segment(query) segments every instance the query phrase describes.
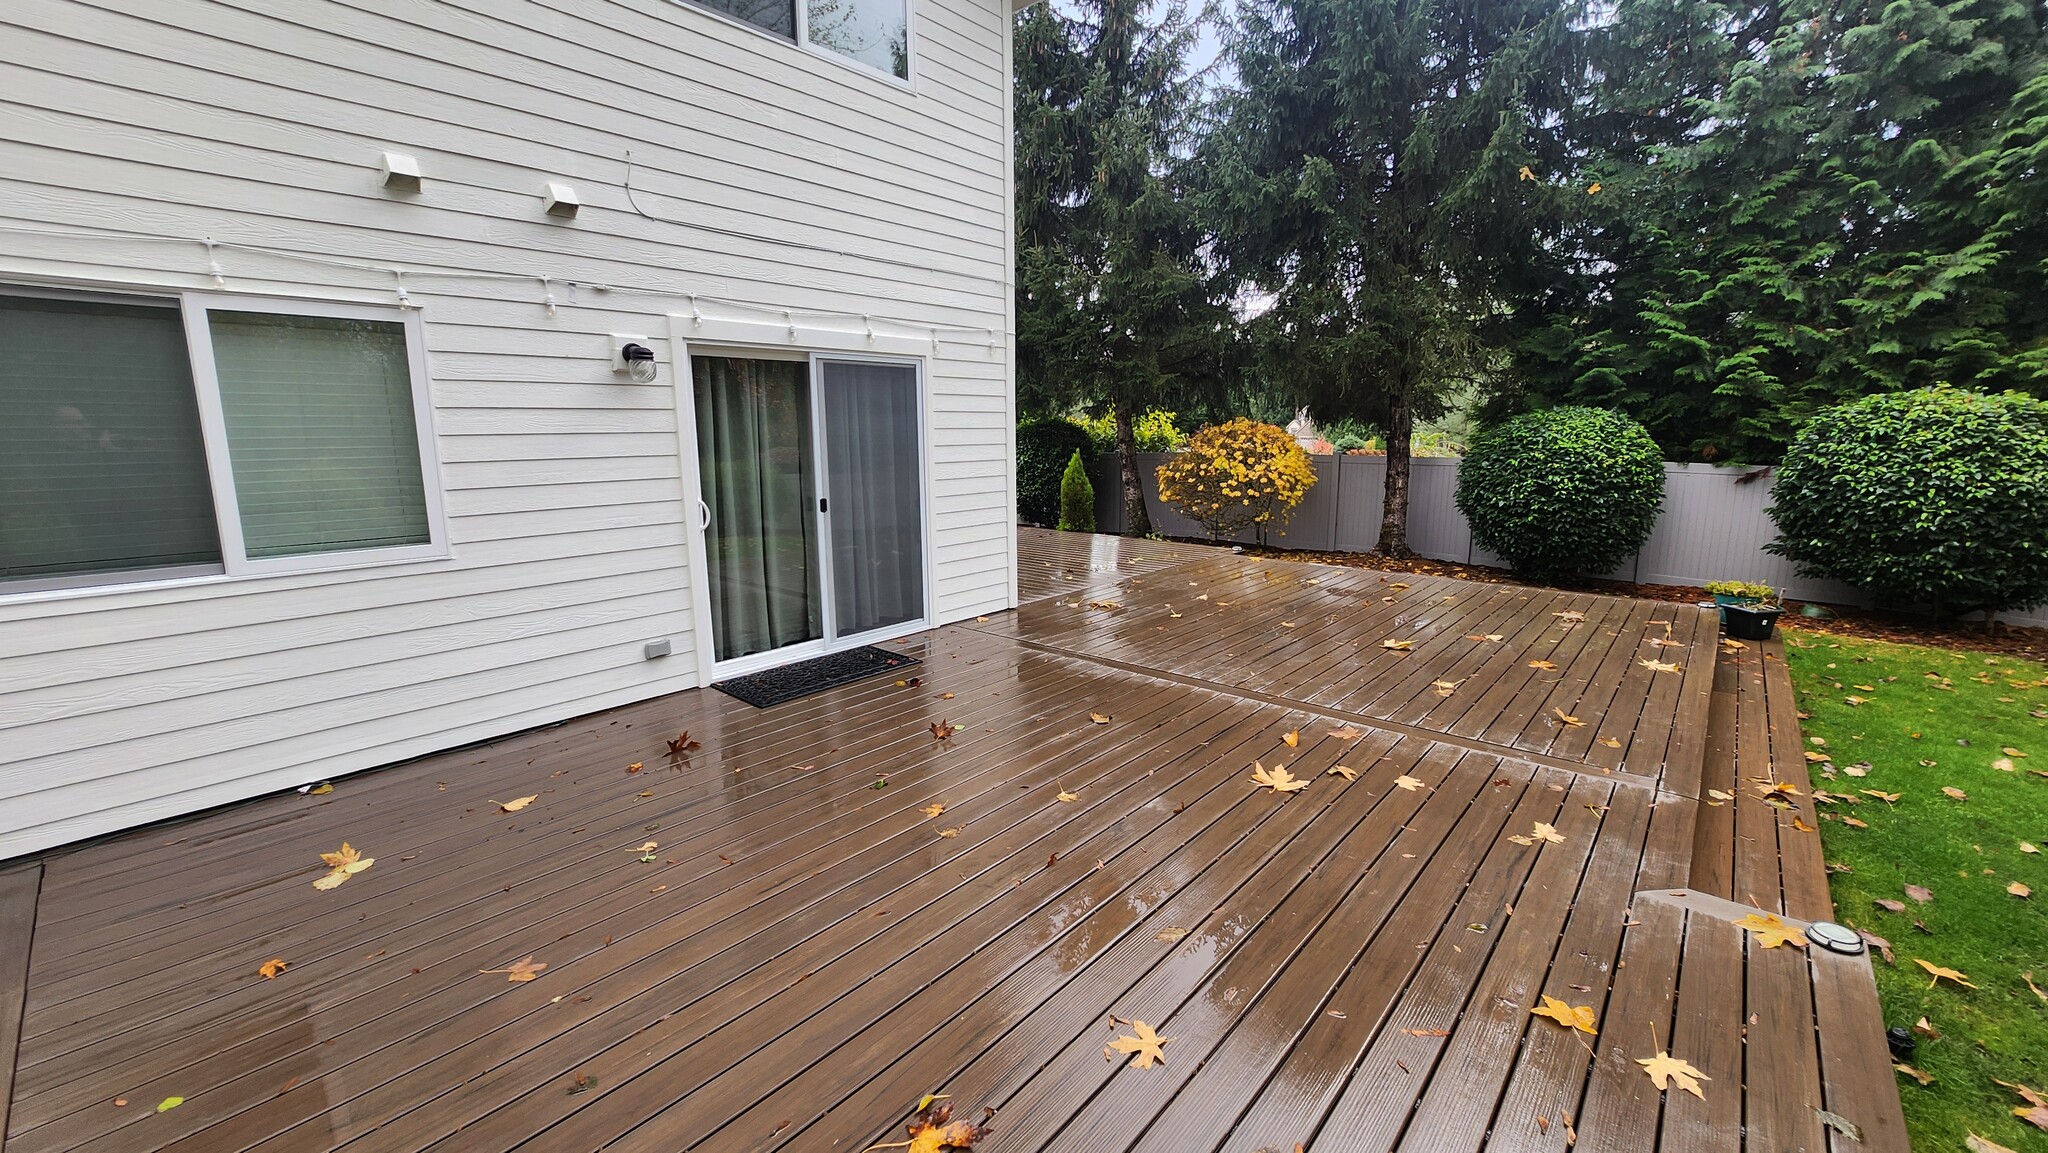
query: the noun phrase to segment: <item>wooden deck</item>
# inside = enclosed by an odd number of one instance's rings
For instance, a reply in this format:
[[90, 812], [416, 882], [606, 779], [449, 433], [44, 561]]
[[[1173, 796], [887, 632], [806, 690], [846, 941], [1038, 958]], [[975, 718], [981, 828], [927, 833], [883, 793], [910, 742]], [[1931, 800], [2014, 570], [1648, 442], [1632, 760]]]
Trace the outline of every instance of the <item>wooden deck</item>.
[[[1802, 920], [1828, 911], [1817, 844], [1742, 778], [1805, 781], [1796, 728], [1761, 647], [1722, 654], [1711, 614], [1686, 606], [1266, 561], [1170, 544], [1025, 532], [1021, 611], [937, 630], [902, 645], [925, 661], [914, 684], [874, 679], [766, 711], [697, 691], [339, 782], [331, 796], [278, 796], [62, 852], [0, 872], [0, 901], [18, 930], [0, 959], [0, 1053], [16, 1043], [6, 1153], [491, 1151], [851, 1150], [894, 1139], [920, 1095], [949, 1092], [963, 1117], [997, 1110], [982, 1151], [1513, 1149], [1822, 1149], [1821, 1108], [1863, 1125], [1862, 1150], [1906, 1149], [1866, 961], [1757, 948], [1732, 924], [1752, 903]], [[1635, 1062], [1664, 1046], [1710, 1074], [1705, 1100], [1656, 1092]], [[1131, 1019], [1171, 1037], [1156, 1068], [1105, 1061], [1102, 1048]], [[1597, 1039], [1529, 1016], [1542, 993], [1597, 1010]], [[377, 863], [329, 893], [311, 887], [344, 839]], [[1313, 782], [1284, 798], [1251, 785], [1254, 760]], [[525, 984], [491, 972], [529, 955], [547, 967]], [[664, 740], [687, 728], [702, 749], [671, 757]], [[1564, 839], [1520, 844], [1541, 821]], [[927, 727], [944, 718], [963, 727], [943, 743]], [[493, 802], [539, 796], [511, 815]]]

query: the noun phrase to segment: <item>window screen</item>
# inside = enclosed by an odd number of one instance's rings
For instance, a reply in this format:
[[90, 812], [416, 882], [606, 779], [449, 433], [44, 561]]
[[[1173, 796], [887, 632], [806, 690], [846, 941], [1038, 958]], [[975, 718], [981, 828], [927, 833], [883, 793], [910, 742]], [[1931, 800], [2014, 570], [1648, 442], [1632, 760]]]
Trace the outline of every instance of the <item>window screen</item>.
[[905, 80], [909, 76], [907, 43], [908, 23], [907, 0], [807, 0], [806, 29], [809, 42]]
[[430, 538], [404, 324], [394, 321], [275, 315], [216, 310], [208, 319], [246, 552], [251, 559], [429, 543]]
[[219, 566], [221, 554], [183, 328], [177, 308], [0, 295], [0, 581], [53, 580], [78, 575], [197, 565]]
[[720, 12], [792, 41], [796, 40], [796, 28], [794, 0], [692, 0], [704, 6]]

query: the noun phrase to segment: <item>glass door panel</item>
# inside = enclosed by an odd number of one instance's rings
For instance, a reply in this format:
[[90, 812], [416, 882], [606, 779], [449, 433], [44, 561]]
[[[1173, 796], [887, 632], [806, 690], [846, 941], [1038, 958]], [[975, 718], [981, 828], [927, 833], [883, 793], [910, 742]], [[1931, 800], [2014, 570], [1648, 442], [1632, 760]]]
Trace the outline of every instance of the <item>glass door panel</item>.
[[919, 389], [917, 367], [907, 364], [822, 360], [818, 362], [827, 472], [826, 487], [835, 636], [856, 635], [925, 618]]
[[700, 475], [710, 521], [705, 530], [715, 658], [723, 661], [824, 638], [810, 368], [804, 361], [712, 356], [691, 357]]

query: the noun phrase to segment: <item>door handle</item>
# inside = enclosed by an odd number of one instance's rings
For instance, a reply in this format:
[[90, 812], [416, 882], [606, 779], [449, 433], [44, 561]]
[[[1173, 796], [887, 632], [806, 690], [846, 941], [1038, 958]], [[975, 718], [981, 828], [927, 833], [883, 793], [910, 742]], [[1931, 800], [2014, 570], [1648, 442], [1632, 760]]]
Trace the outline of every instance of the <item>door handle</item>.
[[708, 503], [700, 498], [697, 502], [699, 509], [699, 530], [709, 530], [712, 518], [712, 513]]

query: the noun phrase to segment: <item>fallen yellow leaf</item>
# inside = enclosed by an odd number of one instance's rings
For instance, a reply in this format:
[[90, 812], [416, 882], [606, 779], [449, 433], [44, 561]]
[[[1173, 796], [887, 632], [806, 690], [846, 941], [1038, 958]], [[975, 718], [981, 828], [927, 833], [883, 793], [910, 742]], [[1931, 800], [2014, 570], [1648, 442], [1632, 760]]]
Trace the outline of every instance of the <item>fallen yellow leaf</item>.
[[349, 843], [344, 842], [339, 851], [330, 853], [324, 852], [320, 854], [323, 862], [330, 866], [330, 872], [314, 882], [314, 888], [325, 891], [334, 889], [354, 875], [372, 867], [375, 858], [362, 857]]
[[1342, 765], [1336, 765], [1326, 770], [1325, 775], [1339, 775], [1348, 781], [1355, 780], [1356, 774], [1355, 770]]
[[2030, 898], [2032, 894], [2030, 887], [2020, 881], [2014, 881], [2006, 886], [2006, 891], [2013, 896], [2020, 898]]
[[946, 811], [946, 807], [943, 803], [935, 802], [924, 807], [922, 811], [926, 816], [935, 817]]
[[535, 979], [539, 972], [548, 967], [546, 963], [535, 963], [531, 954], [528, 956], [502, 969], [478, 971], [482, 974], [507, 974], [508, 982], [517, 983], [529, 982]]
[[1654, 672], [1681, 672], [1681, 666], [1674, 662], [1662, 662], [1645, 659], [1638, 662], [1642, 666], [1647, 668]]
[[1287, 746], [1291, 748], [1298, 747], [1300, 736], [1298, 729], [1286, 733], [1282, 735], [1282, 739]]
[[1265, 769], [1259, 762], [1255, 762], [1252, 780], [1259, 786], [1268, 788], [1277, 793], [1288, 793], [1304, 789], [1310, 781], [1306, 779], [1294, 778], [1284, 766], [1276, 766], [1270, 770]]
[[1569, 727], [1584, 727], [1584, 722], [1577, 717], [1567, 714], [1559, 707], [1553, 707], [1552, 712], [1559, 722]]
[[1572, 1006], [1562, 1000], [1546, 995], [1541, 995], [1541, 1005], [1530, 1010], [1532, 1015], [1548, 1018], [1564, 1026], [1592, 1035], [1597, 1035], [1595, 1010], [1589, 1006]]
[[1062, 789], [1057, 794], [1057, 800], [1064, 803], [1069, 803], [1078, 801], [1078, 795], [1066, 791]]
[[538, 799], [538, 795], [530, 795], [514, 799], [509, 802], [493, 802], [505, 813], [517, 812], [527, 807]]
[[1915, 962], [1932, 975], [1929, 988], [1933, 988], [1943, 979], [1947, 979], [1961, 986], [1973, 989], [1978, 987], [1969, 981], [1966, 975], [1955, 969], [1935, 965], [1923, 959], [1915, 958]]
[[1092, 712], [1089, 714], [1092, 722], [1099, 725], [1104, 725], [1109, 724], [1112, 720], [1112, 716], [1097, 712]]
[[265, 979], [273, 979], [288, 968], [289, 962], [282, 958], [274, 958], [259, 965], [259, 974]]
[[1528, 667], [1534, 668], [1539, 670], [1550, 671], [1556, 670], [1559, 666], [1553, 662], [1546, 660], [1532, 660], [1528, 662]]
[[1381, 645], [1384, 649], [1394, 650], [1410, 650], [1414, 644], [1413, 640], [1390, 639], [1382, 640]]
[[1734, 922], [1739, 927], [1750, 931], [1763, 948], [1772, 948], [1787, 944], [1802, 948], [1809, 944], [1800, 931], [1787, 925], [1775, 915], [1752, 913]]
[[938, 832], [938, 836], [942, 838], [955, 838], [960, 835], [961, 829], [957, 827], [949, 827]]
[[1148, 1025], [1141, 1021], [1131, 1021], [1132, 1036], [1119, 1036], [1105, 1048], [1105, 1057], [1114, 1060], [1118, 1054], [1133, 1054], [1132, 1060], [1128, 1063], [1130, 1067], [1142, 1069], [1152, 1067], [1155, 1062], [1164, 1064], [1163, 1046], [1174, 1038], [1161, 1037]]
[[1659, 1090], [1667, 1090], [1673, 1084], [1703, 1100], [1704, 1095], [1698, 1082], [1712, 1079], [1685, 1061], [1670, 1056], [1667, 1051], [1660, 1050], [1652, 1059], [1636, 1059]]
[[1424, 782], [1411, 776], [1405, 775], [1399, 777], [1393, 782], [1396, 786], [1408, 791], [1415, 791], [1426, 787]]
[[156, 1108], [156, 1113], [162, 1113], [179, 1106], [186, 1100], [181, 1096], [169, 1096], [162, 1100]]

